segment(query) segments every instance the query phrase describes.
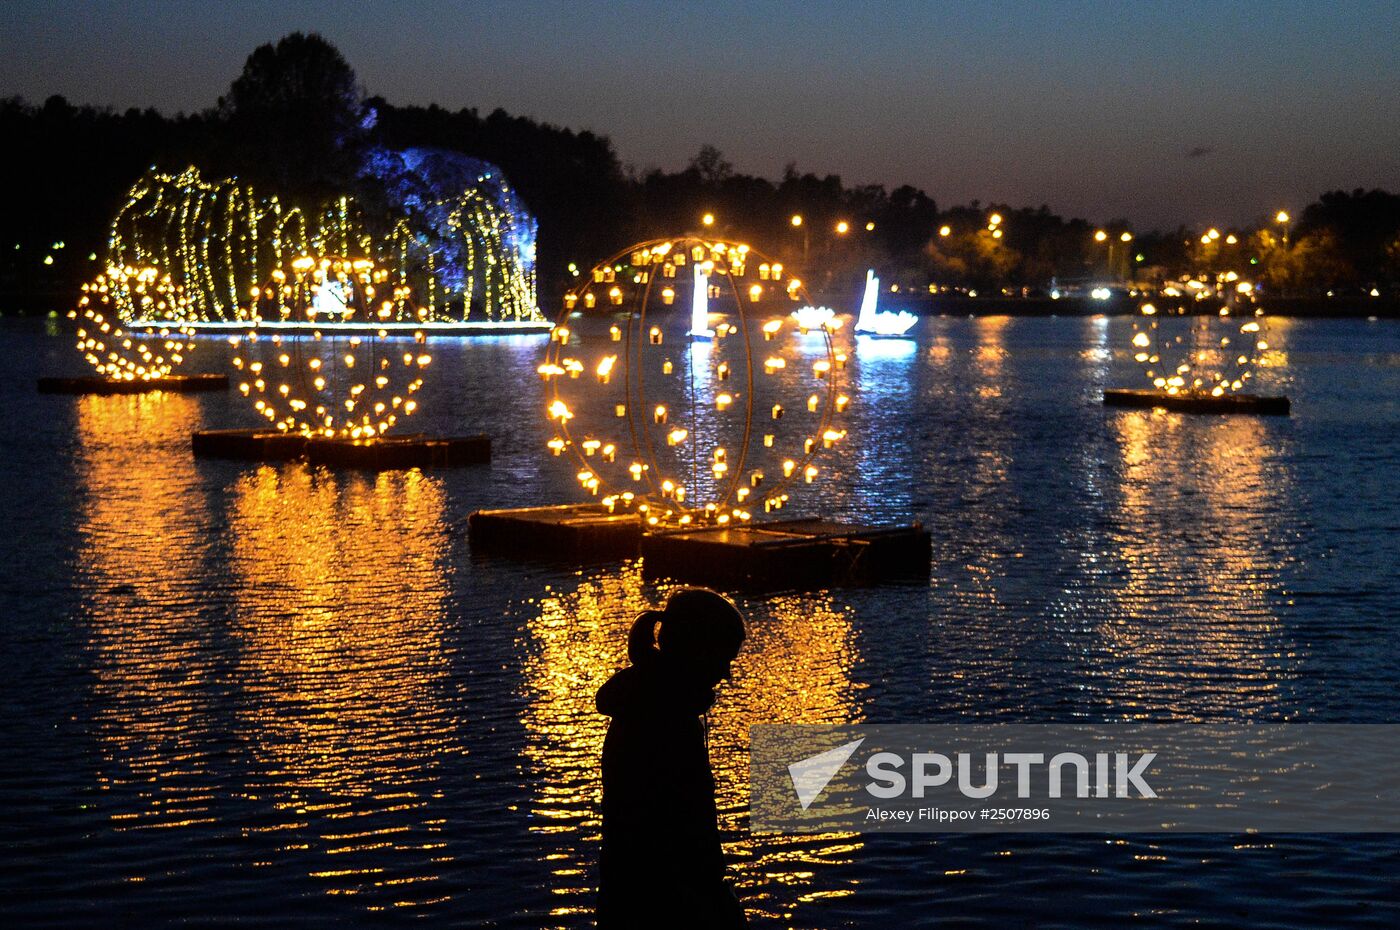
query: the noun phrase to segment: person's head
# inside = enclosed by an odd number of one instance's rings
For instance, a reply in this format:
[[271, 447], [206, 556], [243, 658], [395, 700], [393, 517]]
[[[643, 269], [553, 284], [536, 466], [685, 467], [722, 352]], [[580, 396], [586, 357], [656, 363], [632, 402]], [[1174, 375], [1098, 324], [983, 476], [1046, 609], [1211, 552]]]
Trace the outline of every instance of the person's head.
[[744, 619], [732, 602], [712, 590], [701, 588], [683, 588], [672, 593], [662, 611], [648, 611], [639, 616], [634, 624], [629, 642], [629, 653], [634, 663], [642, 662], [658, 654], [672, 664], [692, 674], [709, 686], [729, 677], [731, 663], [737, 656], [745, 637]]

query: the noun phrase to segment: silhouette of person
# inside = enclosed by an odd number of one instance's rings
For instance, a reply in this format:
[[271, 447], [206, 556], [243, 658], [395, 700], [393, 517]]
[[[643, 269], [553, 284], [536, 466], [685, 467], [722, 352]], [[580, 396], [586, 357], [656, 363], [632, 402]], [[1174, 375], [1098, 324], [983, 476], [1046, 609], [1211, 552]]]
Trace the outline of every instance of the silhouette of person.
[[602, 751], [603, 823], [598, 922], [600, 930], [661, 927], [724, 930], [748, 926], [742, 908], [725, 880], [713, 781], [702, 717], [715, 700], [714, 687], [727, 677], [745, 636], [743, 617], [729, 600], [708, 589], [682, 589], [672, 594], [663, 611], [644, 611], [634, 622], [627, 644], [631, 665], [612, 676], [597, 692], [597, 710], [612, 718]]

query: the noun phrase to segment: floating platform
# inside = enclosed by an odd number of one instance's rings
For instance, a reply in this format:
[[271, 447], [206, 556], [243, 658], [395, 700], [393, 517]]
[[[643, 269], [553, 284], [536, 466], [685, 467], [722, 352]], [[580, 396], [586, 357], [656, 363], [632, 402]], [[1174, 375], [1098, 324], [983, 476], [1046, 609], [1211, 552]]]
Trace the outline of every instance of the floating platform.
[[303, 458], [308, 440], [300, 435], [271, 430], [225, 429], [194, 432], [191, 438], [192, 450], [196, 458], [216, 458], [249, 461], [287, 461]]
[[839, 586], [860, 586], [899, 581], [927, 583], [931, 562], [931, 535], [920, 526], [866, 527], [819, 520], [793, 520], [645, 534], [641, 542], [644, 578], [666, 578], [723, 589], [753, 591], [805, 590]]
[[431, 437], [419, 434], [378, 438], [370, 440], [313, 439], [278, 431], [234, 429], [196, 432], [192, 435], [191, 444], [195, 457], [274, 462], [302, 459], [314, 465], [375, 470], [393, 470], [413, 468], [458, 467], [490, 463], [491, 458], [491, 440], [485, 435], [445, 438]]
[[122, 380], [105, 378], [98, 375], [66, 378], [47, 377], [38, 379], [37, 388], [39, 393], [78, 395], [124, 395], [154, 392], [195, 393], [225, 390], [230, 386], [228, 376], [223, 374], [187, 374], [140, 380]]
[[1169, 394], [1163, 391], [1143, 389], [1104, 389], [1103, 402], [1105, 406], [1132, 408], [1161, 408], [1177, 412], [1223, 414], [1290, 415], [1290, 400], [1284, 396], [1268, 396], [1249, 394], [1227, 394], [1216, 396], [1200, 393], [1187, 393]]
[[642, 520], [635, 512], [610, 513], [602, 504], [568, 504], [553, 506], [475, 511], [468, 517], [469, 537], [473, 553], [504, 555], [577, 564], [633, 558], [640, 554], [642, 535]]

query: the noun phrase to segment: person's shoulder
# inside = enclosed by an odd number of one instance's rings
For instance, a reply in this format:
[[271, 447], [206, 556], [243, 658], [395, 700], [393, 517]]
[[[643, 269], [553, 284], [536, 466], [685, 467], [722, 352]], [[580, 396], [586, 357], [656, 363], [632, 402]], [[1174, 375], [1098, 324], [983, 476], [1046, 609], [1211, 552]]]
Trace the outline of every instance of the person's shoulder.
[[599, 689], [595, 698], [597, 710], [607, 716], [616, 716], [634, 703], [643, 687], [639, 670], [636, 666], [629, 666], [613, 674]]

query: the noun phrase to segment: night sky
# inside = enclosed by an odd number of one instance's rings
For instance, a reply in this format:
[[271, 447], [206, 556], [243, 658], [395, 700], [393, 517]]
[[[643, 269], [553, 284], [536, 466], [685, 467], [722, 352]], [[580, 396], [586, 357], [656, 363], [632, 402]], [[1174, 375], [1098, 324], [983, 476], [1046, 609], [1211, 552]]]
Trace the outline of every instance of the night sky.
[[196, 111], [214, 104], [255, 46], [295, 30], [318, 31], [342, 49], [367, 91], [395, 102], [495, 109], [609, 135], [624, 164], [679, 169], [705, 142], [718, 146], [738, 169], [777, 178], [786, 162], [853, 183], [915, 184], [946, 206], [974, 199], [1039, 206], [1100, 221], [1125, 216], [1141, 227], [1245, 222], [1281, 207], [1298, 209], [1325, 189], [1400, 185], [1400, 2], [1087, 3], [767, 2], [393, 2], [158, 2], [154, 0], [6, 1], [0, 5], [0, 93], [39, 101], [56, 92], [78, 103]]

